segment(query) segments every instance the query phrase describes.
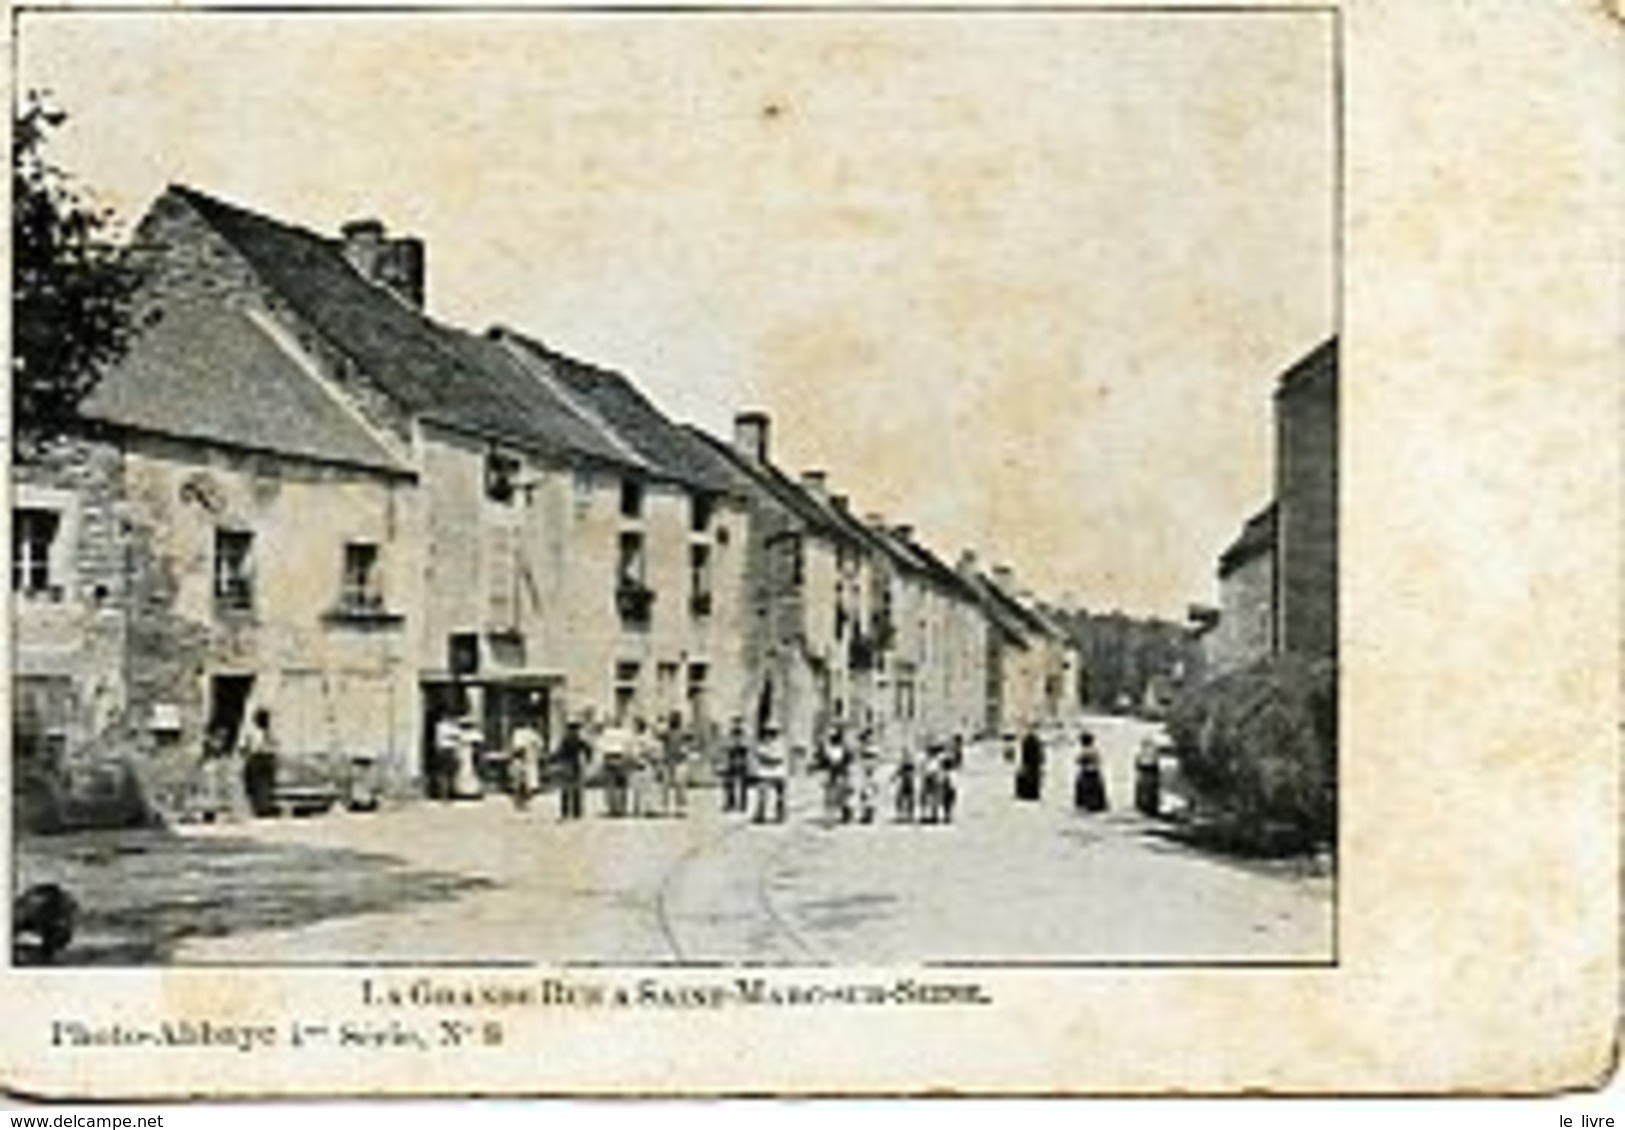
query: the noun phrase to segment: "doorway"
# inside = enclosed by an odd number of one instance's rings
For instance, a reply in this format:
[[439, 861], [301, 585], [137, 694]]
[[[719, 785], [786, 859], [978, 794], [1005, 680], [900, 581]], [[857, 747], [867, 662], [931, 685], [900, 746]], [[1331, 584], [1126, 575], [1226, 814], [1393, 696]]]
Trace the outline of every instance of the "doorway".
[[444, 784], [443, 775], [439, 769], [436, 742], [437, 727], [444, 718], [462, 718], [469, 710], [469, 697], [467, 689], [462, 683], [454, 681], [424, 681], [421, 685], [423, 712], [423, 722], [420, 734], [420, 766], [421, 778], [426, 795], [437, 798], [437, 783]]
[[254, 682], [253, 675], [225, 675], [217, 674], [210, 677], [208, 712], [205, 734], [205, 748], [215, 755], [224, 755], [237, 748]]

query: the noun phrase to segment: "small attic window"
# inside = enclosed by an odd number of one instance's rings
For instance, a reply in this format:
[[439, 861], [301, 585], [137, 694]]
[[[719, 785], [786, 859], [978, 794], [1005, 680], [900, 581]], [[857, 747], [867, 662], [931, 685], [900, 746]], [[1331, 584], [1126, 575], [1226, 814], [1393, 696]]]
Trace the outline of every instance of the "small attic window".
[[487, 453], [485, 467], [485, 494], [489, 500], [503, 504], [512, 504], [518, 492], [520, 472], [520, 461], [513, 456], [494, 451]]

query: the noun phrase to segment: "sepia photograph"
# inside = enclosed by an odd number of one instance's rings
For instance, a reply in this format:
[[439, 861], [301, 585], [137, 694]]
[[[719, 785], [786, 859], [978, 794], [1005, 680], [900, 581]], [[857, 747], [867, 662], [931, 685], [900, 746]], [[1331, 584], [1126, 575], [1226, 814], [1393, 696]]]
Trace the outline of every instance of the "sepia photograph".
[[18, 172], [30, 239], [20, 244], [13, 558], [16, 954], [67, 964], [456, 961], [861, 963], [1331, 961], [1336, 813], [1337, 375], [1333, 14], [1225, 13], [602, 15], [24, 13], [19, 22]]

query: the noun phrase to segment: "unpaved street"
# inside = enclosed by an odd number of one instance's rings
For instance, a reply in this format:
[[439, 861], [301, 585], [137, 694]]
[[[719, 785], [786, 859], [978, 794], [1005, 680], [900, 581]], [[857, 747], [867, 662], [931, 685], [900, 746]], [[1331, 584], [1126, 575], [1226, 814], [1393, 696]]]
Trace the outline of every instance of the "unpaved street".
[[[389, 812], [194, 830], [191, 838], [252, 839], [338, 860], [358, 851], [398, 860], [401, 899], [389, 907], [180, 940], [172, 956], [182, 962], [448, 961], [870, 963], [930, 961], [1325, 961], [1333, 955], [1331, 881], [1294, 866], [1247, 864], [1212, 857], [1166, 840], [1130, 811], [1135, 723], [1094, 722], [1102, 748], [1114, 811], [1090, 818], [1070, 812], [1071, 748], [1052, 750], [1043, 803], [1018, 805], [1011, 797], [1010, 770], [993, 747], [975, 747], [961, 778], [960, 817], [952, 827], [882, 823], [831, 827], [820, 819], [816, 782], [797, 778], [792, 789], [792, 818], [785, 826], [757, 825], [719, 812], [715, 792], [696, 792], [687, 819], [604, 820], [590, 802], [587, 821], [559, 824], [550, 796], [523, 813], [501, 799], [451, 806], [421, 804]], [[424, 876], [454, 876], [465, 885], [450, 896], [417, 899]]]

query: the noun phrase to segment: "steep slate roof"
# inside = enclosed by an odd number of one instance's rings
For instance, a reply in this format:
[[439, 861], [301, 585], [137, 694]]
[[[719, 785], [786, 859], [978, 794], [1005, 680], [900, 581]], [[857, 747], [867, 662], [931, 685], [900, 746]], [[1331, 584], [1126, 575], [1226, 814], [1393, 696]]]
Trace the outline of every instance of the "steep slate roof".
[[1027, 636], [1031, 629], [1020, 614], [1020, 607], [1007, 597], [984, 575], [977, 573], [965, 580], [977, 594], [981, 605], [992, 623], [1013, 643], [1025, 650], [1028, 646]]
[[838, 504], [833, 496], [815, 494], [799, 484], [794, 485], [832, 523], [845, 533], [849, 543], [856, 544], [869, 551], [891, 558], [901, 567], [907, 567], [907, 563], [893, 546], [873, 528], [855, 514], [845, 504]]
[[944, 561], [927, 545], [913, 538], [901, 539], [908, 545], [921, 560], [929, 574], [933, 576], [939, 585], [958, 599], [981, 603], [980, 594], [966, 582], [959, 572]]
[[541, 368], [548, 377], [580, 400], [647, 464], [652, 473], [698, 489], [718, 493], [742, 493], [739, 484], [723, 460], [712, 448], [664, 415], [633, 383], [621, 374], [568, 356], [518, 332], [496, 327], [486, 335], [516, 353], [522, 363]]
[[1027, 635], [1050, 636], [1054, 634], [1050, 626], [1000, 585], [995, 579], [984, 575], [982, 579], [984, 588], [1001, 610], [1022, 625], [1022, 631]]
[[82, 406], [87, 419], [150, 432], [404, 475], [410, 474], [397, 457], [267, 330], [246, 313], [215, 302], [167, 302], [160, 319], [137, 335], [123, 360], [95, 387]]
[[736, 475], [742, 475], [808, 526], [829, 538], [886, 557], [898, 570], [925, 579], [959, 598], [981, 603], [981, 596], [952, 569], [926, 547], [887, 528], [870, 525], [830, 498], [817, 496], [773, 466], [758, 464], [739, 454], [730, 444], [695, 427], [688, 430], [728, 463]]
[[901, 571], [917, 577], [923, 577], [935, 581], [939, 580], [926, 557], [919, 551], [919, 547], [910, 541], [901, 537], [897, 531], [884, 525], [865, 523], [864, 527], [872, 538], [883, 547], [886, 554]]
[[700, 439], [758, 491], [766, 495], [812, 530], [830, 540], [852, 544], [860, 540], [804, 489], [770, 464], [760, 464], [741, 455], [728, 443], [697, 428], [690, 427], [689, 432]]
[[412, 414], [460, 430], [552, 455], [574, 455], [620, 465], [636, 462], [592, 424], [524, 373], [491, 342], [438, 324], [391, 292], [363, 278], [346, 260], [340, 242], [251, 212], [177, 185], [170, 189], [246, 260], [263, 283], [278, 295], [300, 318]]

